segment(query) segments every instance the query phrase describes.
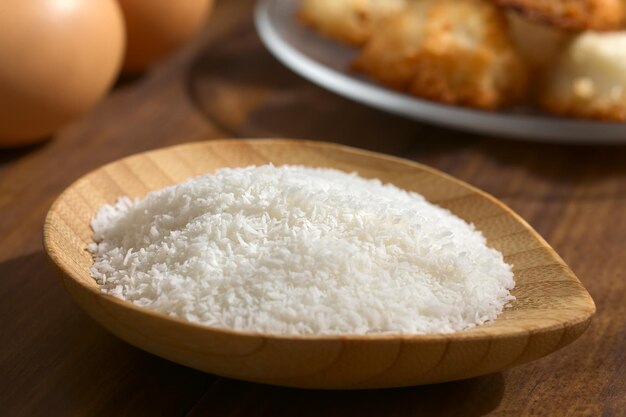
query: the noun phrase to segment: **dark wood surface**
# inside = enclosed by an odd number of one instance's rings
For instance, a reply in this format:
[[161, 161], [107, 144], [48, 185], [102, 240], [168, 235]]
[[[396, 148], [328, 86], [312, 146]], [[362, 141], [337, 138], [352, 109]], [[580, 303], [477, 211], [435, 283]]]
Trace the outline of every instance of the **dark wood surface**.
[[[266, 52], [255, 35], [251, 20], [252, 0], [221, 1], [205, 31], [188, 47], [139, 78], [121, 80], [108, 98], [86, 118], [56, 134], [50, 141], [23, 149], [0, 152], [0, 415], [225, 416], [412, 416], [425, 415], [458, 416], [626, 416], [626, 146], [564, 146], [489, 138], [436, 128], [387, 115], [341, 99], [288, 72]], [[269, 136], [328, 140], [409, 158], [433, 166], [483, 189], [504, 201], [535, 227], [572, 267], [593, 297], [599, 310], [588, 331], [578, 341], [549, 357], [507, 371], [465, 381], [392, 390], [333, 392], [295, 390], [236, 381], [196, 372], [135, 349], [106, 332], [78, 309], [64, 292], [44, 255], [40, 238], [44, 216], [55, 197], [79, 176], [105, 163], [128, 154], [182, 142], [225, 137], [265, 137]]]

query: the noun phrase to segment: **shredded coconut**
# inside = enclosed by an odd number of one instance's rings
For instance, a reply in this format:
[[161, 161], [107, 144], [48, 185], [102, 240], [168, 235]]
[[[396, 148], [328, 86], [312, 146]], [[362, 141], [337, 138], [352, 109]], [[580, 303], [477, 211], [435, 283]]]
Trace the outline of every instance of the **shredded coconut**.
[[150, 193], [142, 200], [121, 199], [114, 205], [103, 206], [92, 222], [95, 242], [88, 247], [95, 258], [91, 273], [104, 292], [141, 306], [201, 324], [244, 331], [281, 334], [300, 334], [447, 333], [470, 328], [495, 319], [512, 297], [509, 290], [514, 287], [513, 273], [499, 252], [488, 247], [482, 233], [448, 211], [427, 202], [421, 195], [336, 170], [269, 165], [222, 170]]

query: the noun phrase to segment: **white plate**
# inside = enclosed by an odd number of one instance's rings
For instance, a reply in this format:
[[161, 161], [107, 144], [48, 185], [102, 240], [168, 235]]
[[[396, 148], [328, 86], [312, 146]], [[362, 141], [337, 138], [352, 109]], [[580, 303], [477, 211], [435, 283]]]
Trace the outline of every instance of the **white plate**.
[[488, 112], [444, 105], [420, 99], [385, 88], [348, 71], [349, 64], [356, 54], [357, 50], [322, 37], [298, 23], [295, 15], [299, 0], [257, 0], [255, 19], [257, 30], [262, 40], [271, 53], [285, 65], [302, 76], [319, 85], [338, 94], [379, 109], [428, 123], [469, 131], [503, 137], [554, 142], [585, 143], [626, 143], [626, 123], [615, 123], [574, 120], [538, 114], [524, 114], [523, 110], [505, 112]]

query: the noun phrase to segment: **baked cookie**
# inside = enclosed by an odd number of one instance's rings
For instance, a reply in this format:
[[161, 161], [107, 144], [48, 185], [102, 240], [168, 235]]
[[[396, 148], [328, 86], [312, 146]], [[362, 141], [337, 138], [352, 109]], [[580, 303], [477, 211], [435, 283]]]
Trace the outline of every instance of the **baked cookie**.
[[586, 32], [577, 36], [564, 50], [549, 74], [540, 97], [540, 104], [545, 110], [559, 115], [617, 121], [626, 121], [626, 31], [604, 33]]
[[445, 103], [488, 109], [493, 109], [515, 102], [526, 94], [526, 69], [510, 39], [504, 12], [489, 0], [414, 0], [406, 10], [387, 19], [378, 26], [376, 35], [371, 38], [354, 64], [355, 69], [365, 73], [387, 85], [397, 89], [407, 91], [416, 96]]

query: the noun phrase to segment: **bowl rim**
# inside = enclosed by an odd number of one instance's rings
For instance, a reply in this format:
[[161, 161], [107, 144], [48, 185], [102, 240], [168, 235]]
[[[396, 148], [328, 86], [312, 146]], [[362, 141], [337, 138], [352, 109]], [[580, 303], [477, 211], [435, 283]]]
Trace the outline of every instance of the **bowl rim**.
[[[588, 291], [573, 272], [551, 246], [524, 219], [505, 204], [490, 194], [451, 175], [421, 163], [399, 157], [330, 142], [304, 139], [281, 139], [265, 138], [253, 139], [239, 138], [231, 139], [223, 138], [188, 142], [135, 153], [114, 160], [89, 171], [67, 186], [54, 201], [46, 214], [43, 230], [43, 245], [48, 258], [62, 276], [68, 278], [83, 291], [106, 303], [111, 303], [140, 315], [172, 324], [222, 336], [280, 341], [319, 342], [346, 342], [359, 341], [373, 343], [395, 342], [410, 343], [436, 343], [454, 341], [475, 341], [483, 339], [503, 339], [547, 333], [562, 330], [564, 335], [566, 328], [589, 322], [596, 312], [596, 306]], [[586, 305], [575, 318], [533, 328], [494, 331], [489, 322], [469, 329], [448, 333], [432, 333], [426, 334], [404, 333], [335, 334], [315, 334], [267, 333], [237, 330], [207, 325], [171, 316], [161, 312], [138, 306], [130, 302], [102, 292], [96, 287], [86, 285], [80, 277], [67, 267], [53, 238], [56, 233], [53, 224], [58, 208], [64, 201], [68, 194], [75, 186], [108, 167], [136, 157], [183, 148], [202, 148], [208, 146], [224, 146], [229, 144], [261, 146], [279, 145], [330, 149], [345, 153], [382, 160], [411, 167], [436, 175], [454, 183], [486, 199], [511, 216], [525, 228], [558, 263], [566, 268], [563, 272], [570, 280], [578, 283], [584, 291]], [[67, 282], [61, 278], [64, 287], [69, 294]]]

